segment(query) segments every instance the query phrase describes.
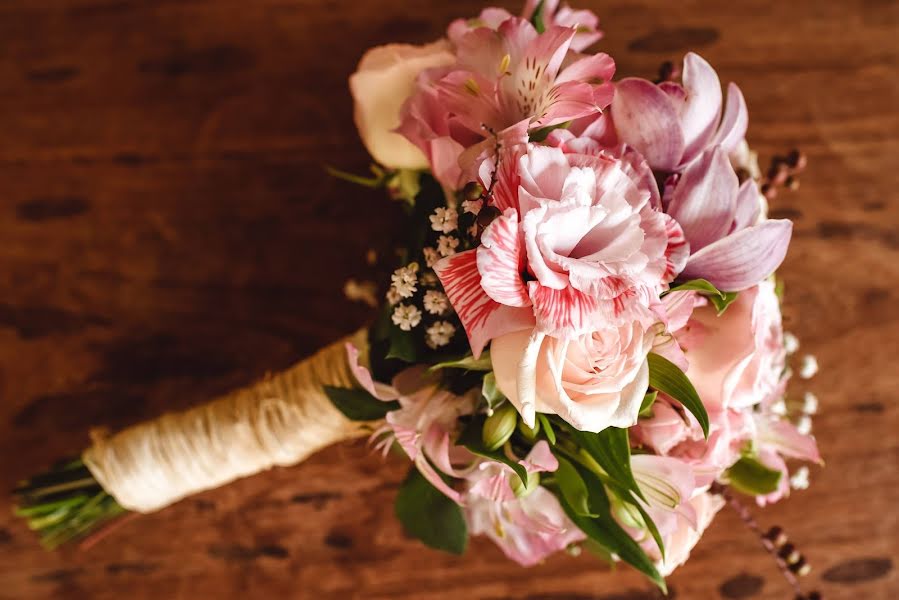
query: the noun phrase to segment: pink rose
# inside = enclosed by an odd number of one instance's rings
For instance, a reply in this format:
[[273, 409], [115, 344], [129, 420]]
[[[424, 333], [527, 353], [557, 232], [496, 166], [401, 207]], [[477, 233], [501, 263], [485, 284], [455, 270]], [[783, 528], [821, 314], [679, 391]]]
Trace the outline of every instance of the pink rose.
[[687, 373], [704, 404], [711, 408], [739, 408], [752, 406], [765, 400], [780, 390], [785, 366], [786, 353], [784, 348], [780, 306], [772, 281], [763, 281], [755, 287], [741, 292], [735, 302], [731, 304], [723, 315], [718, 316], [713, 306], [700, 307], [694, 311], [689, 323], [677, 336], [686, 353], [690, 364]]
[[427, 157], [405, 138], [394, 131], [400, 124], [400, 109], [407, 97], [414, 92], [416, 78], [423, 70], [452, 63], [455, 59], [445, 39], [423, 46], [416, 46], [405, 44], [391, 44], [370, 49], [362, 58], [355, 73], [349, 77], [349, 87], [355, 102], [354, 116], [357, 128], [364, 144], [375, 161], [388, 168], [423, 169], [428, 167]]
[[[646, 358], [657, 335], [656, 327], [645, 328], [637, 321], [625, 325], [598, 330], [570, 340], [545, 337], [539, 349], [533, 383], [536, 393], [535, 411], [558, 415], [580, 430], [598, 432], [610, 426], [629, 427], [636, 423], [640, 406], [648, 385], [648, 367]], [[519, 366], [531, 336], [531, 331], [521, 331], [499, 337], [492, 342], [491, 357], [498, 387], [523, 415], [525, 411], [519, 392]]]

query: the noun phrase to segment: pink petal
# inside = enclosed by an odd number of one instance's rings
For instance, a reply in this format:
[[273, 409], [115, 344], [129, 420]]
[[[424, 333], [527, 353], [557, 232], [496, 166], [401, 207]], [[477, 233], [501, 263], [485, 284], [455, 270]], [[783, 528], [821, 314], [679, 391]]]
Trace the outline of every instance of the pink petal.
[[647, 80], [632, 78], [627, 78], [617, 83], [615, 97], [611, 105], [612, 114], [619, 139], [639, 151], [653, 168], [668, 171], [672, 170], [678, 165], [684, 152], [685, 146], [684, 135], [679, 124], [679, 114], [665, 92]]
[[740, 291], [753, 286], [772, 274], [781, 264], [788, 248], [792, 230], [792, 223], [788, 220], [767, 220], [767, 221], [732, 234], [704, 248], [690, 257], [682, 275], [686, 278], [705, 278], [722, 291]]
[[751, 179], [747, 179], [740, 187], [737, 197], [734, 217], [731, 231], [738, 231], [750, 226], [757, 222], [761, 209], [761, 197], [759, 189], [755, 181]]
[[360, 351], [352, 344], [348, 342], [345, 346], [347, 353], [348, 363], [353, 374], [363, 388], [376, 398], [382, 401], [392, 401], [399, 397], [396, 390], [392, 387], [382, 383], [373, 381], [370, 371], [359, 364]]
[[515, 308], [503, 306], [489, 297], [481, 286], [481, 277], [477, 267], [477, 250], [470, 250], [444, 258], [433, 266], [454, 309], [457, 313], [466, 331], [475, 358], [479, 357], [485, 345], [494, 337], [534, 326], [533, 312], [527, 308]]
[[534, 428], [536, 420], [536, 406], [537, 366], [541, 346], [546, 335], [535, 328], [530, 336], [518, 367], [517, 380], [517, 388], [519, 405], [519, 411], [525, 424], [529, 427]]
[[548, 443], [543, 440], [539, 440], [534, 446], [523, 461], [520, 461], [522, 465], [526, 467], [529, 472], [555, 472], [558, 468], [558, 461], [551, 451]]
[[708, 62], [695, 53], [691, 52], [685, 56], [683, 70], [683, 86], [686, 92], [686, 97], [681, 115], [681, 121], [685, 142], [684, 155], [682, 161], [686, 162], [703, 151], [717, 130], [721, 115], [722, 95], [719, 78]]
[[728, 88], [727, 102], [723, 119], [712, 143], [719, 145], [728, 153], [732, 153], [744, 138], [748, 127], [748, 112], [745, 100], [739, 87], [733, 83], [729, 83]]
[[519, 69], [525, 67], [512, 75], [517, 81], [531, 81], [531, 75], [536, 72], [536, 67], [543, 66], [541, 76], [546, 77], [551, 81], [555, 79], [568, 52], [572, 40], [576, 32], [575, 28], [552, 26], [531, 41], [519, 65]]
[[520, 165], [517, 170], [521, 177], [521, 186], [528, 192], [538, 198], [558, 199], [561, 195], [565, 180], [571, 168], [565, 154], [558, 148], [530, 145], [527, 150], [527, 154], [520, 158]]
[[517, 211], [513, 208], [509, 208], [489, 225], [481, 237], [481, 244], [477, 249], [477, 266], [481, 276], [481, 285], [488, 296], [500, 304], [517, 307], [522, 307], [531, 305], [522, 275], [525, 263], [525, 252], [521, 239]]
[[463, 499], [459, 492], [448, 486], [423, 454], [419, 454], [414, 463], [420, 472], [428, 482], [452, 500], [461, 505], [463, 504]]
[[666, 263], [663, 279], [667, 284], [674, 280], [681, 272], [684, 268], [690, 255], [691, 247], [685, 236], [682, 228], [677, 221], [668, 215], [663, 213], [667, 238], [667, 243], [664, 255]]
[[434, 177], [445, 187], [451, 190], [459, 189], [461, 183], [462, 173], [459, 163], [459, 157], [464, 150], [461, 144], [446, 135], [435, 139], [430, 142], [429, 160]]
[[578, 81], [592, 83], [604, 83], [611, 80], [615, 72], [615, 62], [608, 54], [602, 53], [598, 53], [594, 55], [588, 55], [565, 67], [556, 79], [556, 83], [562, 83], [568, 81]]
[[718, 146], [704, 152], [700, 159], [691, 163], [678, 182], [668, 208], [667, 213], [677, 220], [689, 241], [692, 252], [696, 253], [704, 247], [729, 233], [733, 221], [739, 182], [726, 154]]
[[796, 459], [815, 462], [821, 464], [822, 460], [814, 437], [802, 434], [789, 422], [782, 420], [773, 420], [763, 417], [756, 417], [758, 432], [758, 442], [763, 445], [785, 456]]
[[473, 132], [481, 132], [484, 124], [496, 127], [504, 122], [495, 101], [495, 83], [475, 72], [460, 70], [451, 72], [435, 84], [441, 102], [449, 112], [453, 113], [458, 122]]
[[594, 88], [590, 84], [570, 81], [552, 87], [551, 93], [555, 98], [545, 109], [543, 113], [532, 123], [532, 127], [538, 128], [555, 125], [599, 112], [601, 108], [594, 103]]

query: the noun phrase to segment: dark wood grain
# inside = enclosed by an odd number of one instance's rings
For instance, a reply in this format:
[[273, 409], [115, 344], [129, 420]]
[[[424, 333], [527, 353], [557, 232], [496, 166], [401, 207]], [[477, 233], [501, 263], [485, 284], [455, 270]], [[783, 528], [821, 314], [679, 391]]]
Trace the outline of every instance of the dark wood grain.
[[[345, 80], [366, 47], [390, 41], [423, 42], [439, 36], [451, 18], [477, 13], [480, 1], [430, 2], [324, 0], [6, 0], [0, 6], [0, 480], [4, 489], [60, 456], [80, 450], [92, 425], [120, 426], [207, 399], [287, 365], [366, 321], [368, 310], [341, 298], [343, 280], [365, 275], [364, 252], [376, 240], [390, 240], [393, 220], [380, 198], [324, 176], [323, 163], [363, 170], [367, 160], [354, 132]], [[812, 472], [813, 488], [759, 514], [763, 524], [783, 524], [816, 567], [808, 580], [829, 598], [888, 599], [899, 596], [897, 557], [899, 341], [899, 5], [893, 0], [621, 1], [577, 3], [597, 10], [608, 33], [601, 46], [615, 56], [621, 73], [652, 76], [660, 63], [695, 47], [716, 66], [723, 79], [739, 81], [751, 108], [750, 140], [764, 158], [800, 145], [811, 158], [799, 192], [779, 197], [772, 209], [796, 221], [794, 245], [785, 265], [787, 323], [823, 367], [810, 386], [820, 397], [822, 412], [814, 425], [828, 468]], [[127, 523], [96, 548], [45, 553], [28, 530], [10, 516], [8, 495], [0, 503], [0, 598], [138, 599], [215, 598], [432, 598], [645, 600], [657, 596], [630, 570], [606, 571], [588, 557], [558, 556], [528, 571], [511, 564], [486, 540], [474, 540], [466, 557], [445, 556], [405, 539], [392, 514], [392, 500], [406, 465], [383, 461], [361, 443], [331, 448], [295, 469], [277, 469]], [[676, 598], [791, 599], [774, 566], [732, 514], [724, 512], [670, 583]]]

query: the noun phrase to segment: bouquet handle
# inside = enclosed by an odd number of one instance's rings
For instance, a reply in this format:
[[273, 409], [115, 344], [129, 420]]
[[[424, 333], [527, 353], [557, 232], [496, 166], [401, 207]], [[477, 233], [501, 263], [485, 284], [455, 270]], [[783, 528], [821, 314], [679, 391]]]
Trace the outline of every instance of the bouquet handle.
[[156, 419], [135, 425], [110, 436], [105, 431], [91, 431], [92, 445], [82, 454], [82, 460], [96, 480], [123, 508], [140, 513], [154, 512], [191, 495], [273, 467], [296, 465], [327, 445], [365, 435], [371, 429], [364, 423], [351, 421], [335, 408], [324, 392], [324, 386], [352, 388], [356, 382], [348, 364], [345, 344], [351, 343], [367, 358], [367, 330], [361, 329], [280, 373], [269, 376], [257, 383], [183, 412], [166, 414]]

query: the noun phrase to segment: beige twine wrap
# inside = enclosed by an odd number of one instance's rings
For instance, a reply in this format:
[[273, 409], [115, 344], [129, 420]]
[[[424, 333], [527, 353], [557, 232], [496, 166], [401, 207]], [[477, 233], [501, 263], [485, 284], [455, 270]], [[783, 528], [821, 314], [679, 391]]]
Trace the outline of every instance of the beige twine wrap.
[[366, 434], [370, 426], [349, 420], [335, 408], [323, 391], [322, 386], [353, 387], [356, 382], [348, 366], [345, 344], [349, 342], [359, 348], [363, 358], [367, 357], [366, 330], [360, 330], [285, 371], [201, 406], [179, 413], [166, 414], [157, 419], [128, 428], [110, 437], [98, 432], [92, 432], [93, 445], [83, 453], [83, 460], [100, 485], [126, 509], [142, 513], [153, 512], [195, 493], [221, 486], [239, 478], [254, 474], [272, 467], [295, 465], [327, 445]]

